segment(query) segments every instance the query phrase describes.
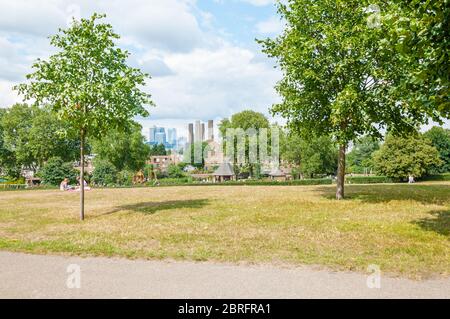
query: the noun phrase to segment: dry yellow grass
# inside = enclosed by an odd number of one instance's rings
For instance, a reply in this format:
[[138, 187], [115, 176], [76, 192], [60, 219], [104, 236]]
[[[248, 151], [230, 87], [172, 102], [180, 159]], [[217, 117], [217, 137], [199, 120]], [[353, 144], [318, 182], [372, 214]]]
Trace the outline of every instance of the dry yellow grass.
[[0, 249], [40, 253], [65, 253], [81, 255], [125, 256], [131, 258], [166, 258], [239, 262], [280, 262], [294, 264], [316, 264], [338, 269], [364, 271], [369, 264], [379, 264], [381, 271], [413, 277], [435, 274], [448, 276], [450, 269], [450, 182], [410, 185], [351, 185], [347, 187], [347, 200], [338, 202], [333, 199], [334, 188], [330, 186], [240, 186], [174, 187], [94, 190], [87, 193], [86, 204], [87, 219], [83, 222], [78, 220], [79, 194], [55, 191], [22, 191], [0, 192]]

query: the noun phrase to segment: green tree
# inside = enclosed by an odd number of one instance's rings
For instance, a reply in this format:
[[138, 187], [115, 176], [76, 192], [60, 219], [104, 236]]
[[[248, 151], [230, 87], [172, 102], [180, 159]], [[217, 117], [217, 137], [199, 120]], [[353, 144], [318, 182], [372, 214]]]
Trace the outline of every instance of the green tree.
[[317, 137], [307, 140], [304, 139], [294, 132], [292, 132], [286, 136], [286, 141], [282, 153], [282, 159], [295, 166], [301, 174], [305, 175], [311, 178], [318, 174], [335, 174], [337, 167], [337, 149], [335, 144], [330, 137], [325, 136]]
[[36, 161], [30, 146], [30, 133], [32, 126], [32, 120], [37, 109], [38, 108], [31, 108], [25, 104], [16, 104], [6, 110], [5, 110], [0, 123], [3, 132], [3, 143], [5, 151], [5, 155], [9, 163], [5, 163], [9, 170], [19, 172], [19, 175], [22, 167], [36, 171], [37, 167]]
[[79, 140], [64, 133], [64, 123], [60, 120], [45, 107], [41, 108], [24, 104], [16, 104], [9, 108], [4, 110], [0, 122], [4, 139], [3, 148], [5, 152], [3, 157], [8, 159], [7, 167], [16, 167], [16, 171], [20, 171], [22, 167], [36, 171], [48, 160], [53, 157], [60, 157], [64, 162], [73, 161], [79, 156]]
[[[84, 149], [86, 137], [100, 138], [113, 129], [128, 127], [131, 119], [137, 115], [148, 116], [143, 104], [153, 104], [149, 94], [143, 92], [140, 87], [145, 84], [146, 75], [138, 69], [132, 68], [127, 65], [128, 52], [116, 47], [115, 41], [120, 38], [113, 30], [111, 25], [97, 22], [105, 15], [95, 14], [89, 19], [74, 20], [72, 26], [51, 37], [50, 43], [59, 50], [47, 60], [38, 60], [33, 66], [35, 71], [26, 77], [31, 81], [16, 87], [20, 93], [24, 94], [25, 99], [35, 99], [37, 104], [46, 104], [52, 106], [52, 111], [68, 125], [71, 130], [77, 132], [80, 139], [81, 180], [84, 176]], [[84, 186], [81, 182], [80, 209], [80, 218], [84, 220]]]
[[382, 9], [382, 29], [384, 36], [379, 42], [380, 48], [386, 54], [397, 57], [399, 61], [395, 66], [389, 69], [391, 79], [395, 79], [391, 94], [395, 96], [397, 101], [403, 101], [403, 107], [413, 108], [418, 116], [425, 118], [430, 117], [435, 121], [440, 122], [441, 117], [450, 117], [450, 66], [448, 62], [450, 58], [450, 0], [397, 0], [387, 2]]
[[130, 130], [112, 130], [105, 135], [102, 139], [97, 139], [92, 141], [92, 149], [94, 154], [100, 159], [106, 160], [112, 163], [118, 171], [126, 170], [137, 171], [144, 167], [150, 153], [150, 147], [146, 144], [141, 132], [142, 128], [137, 122], [130, 125]]
[[151, 147], [149, 155], [152, 156], [163, 156], [167, 155], [167, 152], [164, 145], [162, 144], [156, 144]]
[[95, 163], [95, 167], [93, 173], [92, 171], [92, 176], [91, 180], [94, 184], [102, 186], [105, 186], [116, 183], [117, 179], [117, 171], [114, 165], [111, 163], [105, 160], [96, 160]]
[[381, 138], [380, 129], [384, 127], [396, 131], [412, 130], [423, 118], [408, 108], [402, 108], [388, 94], [392, 84], [388, 70], [396, 66], [397, 60], [388, 53], [379, 50], [379, 43], [384, 35], [382, 29], [372, 27], [367, 23], [369, 15], [366, 10], [373, 1], [359, 0], [315, 0], [289, 0], [278, 3], [278, 10], [286, 26], [284, 32], [277, 38], [260, 41], [264, 52], [277, 59], [285, 77], [275, 86], [283, 101], [273, 106], [272, 112], [286, 118], [290, 127], [306, 137], [314, 135], [332, 135], [339, 145], [338, 169], [336, 199], [344, 199], [345, 161], [348, 142], [366, 134]]
[[174, 164], [170, 164], [168, 167], [168, 176], [171, 178], [179, 178], [184, 177], [184, 174], [182, 170], [179, 166]]
[[434, 126], [431, 129], [424, 133], [424, 136], [430, 140], [432, 144], [439, 152], [441, 161], [443, 165], [434, 167], [434, 171], [438, 173], [450, 172], [450, 129], [445, 129], [441, 127]]
[[131, 186], [133, 183], [134, 172], [129, 170], [122, 170], [117, 173], [117, 182], [119, 185], [126, 186]]
[[370, 136], [363, 136], [355, 141], [353, 147], [351, 151], [347, 156], [348, 161], [347, 161], [349, 169], [352, 173], [368, 173], [368, 170], [373, 170], [372, 154], [379, 149], [379, 141]]
[[[48, 108], [39, 109], [35, 108], [34, 115], [31, 121], [31, 127], [28, 133], [28, 147], [34, 159], [39, 167], [43, 165], [46, 161], [52, 157], [59, 157], [65, 162], [75, 161], [80, 155], [80, 140], [75, 136], [71, 136], [67, 134], [67, 130], [64, 123], [55, 116]], [[90, 148], [89, 145], [85, 145], [86, 150]]]
[[[233, 142], [234, 144], [234, 164], [240, 164], [240, 171], [244, 172], [248, 172], [251, 176], [258, 175], [257, 169], [260, 165], [259, 150], [259, 138], [261, 129], [267, 129], [268, 134], [269, 132], [270, 124], [267, 118], [261, 113], [250, 110], [246, 110], [232, 115], [231, 119], [224, 119], [219, 125], [219, 130], [222, 137], [224, 150], [228, 149], [226, 144], [232, 142], [227, 140], [227, 129], [238, 129], [243, 130], [240, 132], [245, 134], [245, 150], [244, 158], [240, 160], [244, 163], [236, 163], [238, 162], [237, 135]], [[257, 159], [257, 163], [253, 163], [250, 160], [250, 139], [256, 139], [258, 157]], [[252, 134], [246, 134], [251, 132], [247, 130], [252, 130]], [[268, 142], [270, 139], [268, 136]]]
[[4, 136], [5, 132], [2, 124], [3, 118], [6, 114], [7, 109], [0, 109], [0, 175], [3, 176], [13, 178], [18, 178], [20, 175], [20, 167], [18, 167], [14, 154], [11, 150], [8, 149], [4, 140]]
[[61, 158], [57, 157], [52, 157], [54, 158], [49, 159], [40, 170], [37, 174], [41, 177], [43, 184], [54, 185], [59, 185], [64, 178], [68, 178], [71, 183], [75, 183], [78, 173], [73, 167], [72, 163], [65, 163]]
[[379, 174], [394, 178], [404, 179], [409, 176], [420, 177], [426, 174], [434, 166], [438, 166], [442, 163], [439, 157], [439, 153], [429, 140], [418, 134], [405, 137], [399, 137], [392, 135], [387, 135], [385, 142], [378, 151], [376, 151], [373, 158], [375, 169]]

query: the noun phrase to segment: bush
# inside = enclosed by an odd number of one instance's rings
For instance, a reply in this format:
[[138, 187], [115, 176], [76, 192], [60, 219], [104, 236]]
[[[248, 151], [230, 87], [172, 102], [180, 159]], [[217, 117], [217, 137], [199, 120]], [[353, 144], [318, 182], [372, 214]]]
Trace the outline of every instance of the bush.
[[183, 171], [181, 167], [177, 165], [173, 164], [170, 164], [168, 167], [168, 177], [171, 178], [180, 178], [185, 176]]
[[[164, 178], [157, 181], [158, 184], [161, 185], [179, 185], [190, 184], [192, 181], [193, 180], [189, 177], [184, 177], [180, 178]], [[151, 181], [146, 185], [151, 186], [153, 186], [154, 185], [156, 181]]]
[[58, 157], [55, 157], [48, 160], [47, 162], [40, 171], [38, 175], [41, 177], [43, 184], [52, 185], [59, 185], [64, 178], [68, 178], [70, 183], [76, 183], [76, 179], [78, 175], [78, 171], [74, 169], [72, 163], [64, 163], [62, 159]]
[[419, 180], [426, 181], [450, 181], [450, 173], [444, 173], [446, 174], [441, 174], [425, 176]]
[[123, 170], [117, 173], [117, 184], [124, 186], [131, 186], [133, 183], [134, 172], [127, 170]]
[[392, 183], [397, 182], [400, 180], [382, 176], [357, 176], [355, 177], [347, 177], [346, 179], [346, 183], [351, 184], [366, 184], [385, 183]]
[[104, 186], [114, 184], [116, 183], [117, 175], [117, 171], [114, 165], [108, 161], [101, 160], [103, 161], [100, 161], [96, 162], [94, 171], [93, 171], [92, 175], [92, 179], [91, 179], [93, 183], [100, 186]]

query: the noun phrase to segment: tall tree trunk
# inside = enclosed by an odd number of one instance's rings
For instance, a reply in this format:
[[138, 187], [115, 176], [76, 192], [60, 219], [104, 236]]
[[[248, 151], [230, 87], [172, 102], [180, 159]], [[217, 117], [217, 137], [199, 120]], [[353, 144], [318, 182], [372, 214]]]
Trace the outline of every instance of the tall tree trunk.
[[81, 131], [80, 156], [80, 219], [84, 221], [84, 165], [85, 167], [84, 158], [84, 153], [85, 135], [85, 131], [83, 128]]
[[344, 199], [344, 193], [345, 173], [345, 169], [346, 145], [340, 145], [339, 147], [338, 168], [337, 177], [337, 181], [336, 200], [340, 200]]

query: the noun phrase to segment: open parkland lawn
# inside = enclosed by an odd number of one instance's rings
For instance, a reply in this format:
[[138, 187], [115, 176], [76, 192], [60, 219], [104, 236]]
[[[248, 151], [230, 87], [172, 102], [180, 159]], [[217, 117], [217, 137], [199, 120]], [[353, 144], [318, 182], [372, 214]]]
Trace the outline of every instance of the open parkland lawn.
[[365, 271], [370, 263], [379, 265], [382, 272], [418, 279], [433, 276], [448, 276], [450, 272], [450, 182], [433, 182], [410, 185], [404, 184], [346, 185], [347, 200], [339, 202], [334, 200], [335, 186], [193, 186], [116, 189], [94, 189], [86, 194], [86, 221], [78, 221], [79, 205], [79, 193], [54, 190], [8, 191], [0, 192], [0, 249], [45, 254], [49, 253], [88, 256], [119, 256], [133, 258], [258, 263], [272, 263], [284, 265], [320, 265], [331, 269]]

